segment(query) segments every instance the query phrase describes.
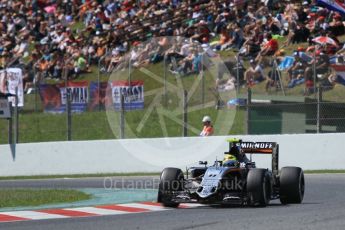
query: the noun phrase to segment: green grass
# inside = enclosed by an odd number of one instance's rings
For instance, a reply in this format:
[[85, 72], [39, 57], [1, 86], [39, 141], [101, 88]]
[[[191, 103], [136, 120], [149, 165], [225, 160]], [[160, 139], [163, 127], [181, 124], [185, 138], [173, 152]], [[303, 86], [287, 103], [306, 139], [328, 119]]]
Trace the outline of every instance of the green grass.
[[79, 191], [73, 190], [45, 189], [0, 189], [0, 208], [11, 207], [35, 206], [47, 204], [68, 203], [90, 199], [92, 196]]
[[305, 170], [304, 172], [307, 174], [326, 174], [331, 173], [333, 174], [336, 173], [334, 174], [339, 173], [345, 173], [345, 169], [330, 170], [326, 170], [325, 169], [321, 170]]
[[146, 176], [156, 176], [161, 174], [158, 172], [133, 172], [131, 173], [108, 173], [88, 174], [83, 174], [55, 175], [48, 175], [28, 176], [12, 176], [0, 177], [0, 180], [22, 180], [41, 179], [47, 179], [66, 178], [80, 178], [99, 177], [127, 177]]
[[[67, 120], [66, 115], [55, 115], [40, 113], [22, 114], [19, 117], [19, 139], [20, 143], [51, 141], [57, 141], [66, 140], [67, 134], [66, 124]], [[118, 114], [112, 113], [116, 116], [108, 118], [105, 111], [93, 112], [72, 115], [72, 140], [87, 140], [114, 139], [120, 136], [118, 124]], [[157, 121], [159, 119], [156, 111], [149, 118], [142, 130], [136, 130], [143, 115], [143, 111], [134, 111], [126, 113], [125, 134], [126, 138], [143, 137], [162, 137], [166, 135], [170, 137], [177, 137], [182, 136], [182, 126], [169, 118], [164, 118], [167, 132], [163, 134], [164, 130]], [[216, 128], [216, 135], [240, 134], [244, 133], [244, 110], [237, 110], [234, 121], [226, 126], [233, 126], [231, 128], [222, 132], [221, 127], [221, 122]], [[201, 119], [204, 114], [208, 114], [213, 117], [217, 117], [217, 111], [213, 109], [204, 109], [199, 111], [190, 112], [188, 116], [189, 124], [197, 130], [201, 130]], [[7, 143], [7, 137], [6, 121], [1, 119], [0, 126], [0, 143]], [[199, 134], [189, 131], [189, 136], [196, 136]], [[221, 117], [217, 119], [223, 119]]]

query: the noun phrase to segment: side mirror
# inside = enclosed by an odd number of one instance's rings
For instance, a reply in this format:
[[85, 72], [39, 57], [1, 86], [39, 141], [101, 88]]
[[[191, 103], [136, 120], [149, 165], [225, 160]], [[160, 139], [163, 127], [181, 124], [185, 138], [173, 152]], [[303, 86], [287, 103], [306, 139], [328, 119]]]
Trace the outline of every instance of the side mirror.
[[199, 161], [199, 165], [205, 165], [205, 166], [209, 163], [206, 161]]
[[248, 162], [247, 164], [246, 162], [246, 167], [249, 168], [255, 168], [256, 166], [255, 162]]

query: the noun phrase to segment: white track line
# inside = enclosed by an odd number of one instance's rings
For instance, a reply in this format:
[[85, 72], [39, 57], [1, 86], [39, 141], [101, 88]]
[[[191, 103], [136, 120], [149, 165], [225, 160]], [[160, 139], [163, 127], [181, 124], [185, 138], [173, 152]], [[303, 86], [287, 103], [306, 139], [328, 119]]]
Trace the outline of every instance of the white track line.
[[119, 204], [119, 206], [128, 207], [138, 208], [147, 209], [151, 211], [160, 211], [169, 210], [169, 208], [167, 208], [160, 206], [151, 205], [147, 204], [135, 203], [130, 203], [128, 204], [122, 204], [124, 205]]
[[76, 211], [88, 213], [92, 214], [101, 215], [112, 215], [123, 214], [127, 214], [131, 212], [120, 211], [116, 210], [105, 209], [92, 207], [80, 207], [82, 208], [77, 208], [63, 209], [65, 210]]

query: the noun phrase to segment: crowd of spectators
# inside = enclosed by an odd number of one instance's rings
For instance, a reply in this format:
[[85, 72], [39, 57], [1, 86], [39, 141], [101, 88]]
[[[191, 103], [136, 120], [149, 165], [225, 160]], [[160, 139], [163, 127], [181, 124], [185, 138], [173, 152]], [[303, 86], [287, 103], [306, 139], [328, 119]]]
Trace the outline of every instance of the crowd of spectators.
[[[274, 80], [265, 74], [263, 68], [272, 66], [272, 57], [284, 52], [279, 48], [279, 44], [286, 46], [296, 43], [308, 44], [313, 60], [305, 61], [296, 58], [292, 67], [288, 70], [289, 86], [310, 82], [313, 63], [316, 62], [318, 74], [327, 73], [329, 65], [329, 56], [335, 54], [343, 45], [337, 38], [345, 33], [344, 18], [338, 13], [317, 6], [315, 1], [241, 0], [128, 0], [0, 0], [0, 68], [21, 65], [25, 70], [24, 82], [26, 90], [33, 84], [49, 78], [60, 80], [66, 78], [75, 79], [81, 74], [92, 71], [91, 67], [103, 62], [101, 71], [108, 72], [127, 66], [129, 59], [135, 68], [146, 64], [159, 62], [166, 58], [171, 65], [171, 72], [183, 75], [199, 72], [202, 64], [201, 53], [210, 48], [216, 52], [222, 50], [231, 50], [250, 60], [250, 66], [240, 79], [246, 84], [267, 79], [274, 85]], [[312, 39], [319, 36], [327, 36], [335, 41], [336, 45], [324, 45], [316, 46]], [[189, 40], [173, 40], [164, 36], [181, 36]], [[153, 37], [159, 37], [152, 43], [144, 43], [144, 41]], [[203, 44], [204, 50], [193, 45], [194, 41]], [[306, 52], [308, 47], [304, 47]]]

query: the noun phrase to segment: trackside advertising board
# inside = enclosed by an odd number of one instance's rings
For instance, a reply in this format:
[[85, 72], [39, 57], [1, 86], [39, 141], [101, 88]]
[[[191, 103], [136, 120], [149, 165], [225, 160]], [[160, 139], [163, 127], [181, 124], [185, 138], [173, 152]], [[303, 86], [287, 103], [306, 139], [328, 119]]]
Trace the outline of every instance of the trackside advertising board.
[[[8, 93], [16, 95], [16, 88], [18, 88], [18, 104], [19, 108], [24, 106], [24, 102], [23, 81], [23, 77], [22, 70], [19, 68], [8, 68], [0, 71], [0, 92], [5, 94]], [[11, 104], [14, 106], [16, 105], [15, 101], [15, 97], [9, 97], [8, 100], [13, 103]]]
[[67, 97], [67, 91], [71, 97], [71, 108], [72, 112], [82, 112], [86, 111], [89, 99], [88, 83], [86, 80], [82, 82], [68, 82], [66, 87], [65, 83], [51, 85], [45, 84], [41, 84], [39, 87], [40, 96], [43, 103], [44, 109], [45, 112], [54, 113], [62, 113], [66, 111]]
[[115, 81], [113, 82], [112, 83], [112, 98], [115, 108], [115, 110], [120, 110], [121, 106], [121, 95], [125, 96], [124, 97], [124, 109], [127, 110], [136, 110], [143, 109], [144, 107], [144, 85], [143, 81], [132, 81], [130, 86], [128, 81]]
[[143, 81], [132, 81], [129, 86], [129, 82], [124, 81], [102, 82], [99, 83], [95, 82], [91, 82], [90, 85], [85, 81], [83, 82], [68, 82], [67, 89], [64, 83], [60, 84], [41, 84], [39, 87], [39, 91], [45, 112], [52, 113], [62, 113], [66, 111], [66, 92], [69, 92], [72, 98], [71, 105], [72, 112], [83, 112], [87, 110], [90, 111], [112, 107], [119, 111], [121, 107], [121, 95], [124, 95], [124, 110], [136, 110], [144, 108], [144, 85]]

